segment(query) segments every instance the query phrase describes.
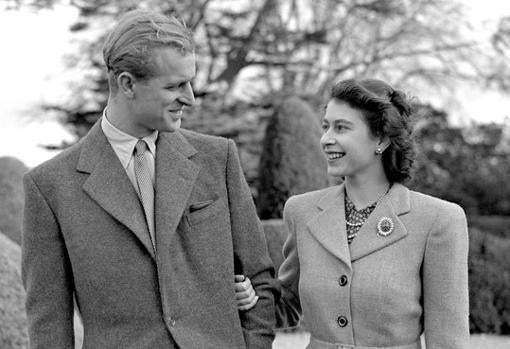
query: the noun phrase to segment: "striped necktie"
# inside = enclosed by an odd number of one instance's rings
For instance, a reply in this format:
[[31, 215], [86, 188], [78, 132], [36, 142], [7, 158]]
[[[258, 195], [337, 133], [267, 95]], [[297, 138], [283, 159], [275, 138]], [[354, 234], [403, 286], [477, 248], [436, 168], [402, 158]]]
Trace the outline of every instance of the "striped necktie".
[[154, 186], [151, 179], [151, 174], [149, 168], [149, 161], [147, 151], [147, 145], [145, 141], [139, 140], [134, 149], [134, 167], [136, 180], [138, 188], [138, 193], [143, 206], [148, 227], [151, 241], [155, 251], [156, 251], [154, 216]]

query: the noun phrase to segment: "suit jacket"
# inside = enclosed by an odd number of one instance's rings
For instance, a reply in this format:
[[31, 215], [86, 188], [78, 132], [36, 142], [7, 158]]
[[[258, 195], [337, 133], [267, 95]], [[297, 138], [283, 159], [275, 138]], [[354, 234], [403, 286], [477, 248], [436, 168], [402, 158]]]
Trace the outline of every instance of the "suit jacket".
[[[424, 330], [427, 349], [466, 349], [469, 338], [468, 313], [468, 276], [467, 269], [468, 241], [467, 226], [464, 212], [458, 205], [409, 190], [404, 185], [394, 184], [366, 221], [351, 244], [347, 244], [344, 202], [344, 185], [337, 186], [292, 197], [286, 204], [283, 214], [290, 233], [284, 247], [285, 259], [278, 274], [283, 286], [282, 301], [278, 306], [279, 327], [295, 325], [301, 312], [311, 333], [310, 348], [327, 348], [329, 342], [362, 347], [420, 348], [419, 338]], [[384, 216], [392, 220], [394, 227], [388, 236], [378, 235], [377, 225]]]
[[[231, 140], [199, 134], [184, 130], [168, 133], [160, 132], [157, 142], [156, 159], [155, 218], [157, 253], [152, 248], [143, 209], [132, 184], [100, 127], [99, 121], [84, 139], [47, 162], [31, 170], [24, 178], [26, 201], [22, 247], [22, 275], [27, 294], [26, 307], [29, 323], [29, 335], [32, 348], [73, 348], [73, 296], [75, 296], [84, 324], [84, 348], [270, 348], [274, 335], [274, 271], [249, 189], [243, 176], [235, 145]], [[260, 299], [256, 307], [240, 314], [235, 306], [234, 273], [249, 275]]]

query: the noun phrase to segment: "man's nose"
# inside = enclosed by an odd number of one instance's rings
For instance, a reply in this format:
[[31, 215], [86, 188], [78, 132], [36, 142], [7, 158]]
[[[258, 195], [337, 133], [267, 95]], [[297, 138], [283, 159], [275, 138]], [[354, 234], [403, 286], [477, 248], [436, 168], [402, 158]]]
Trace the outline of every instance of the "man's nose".
[[195, 104], [195, 100], [193, 91], [192, 87], [190, 83], [188, 83], [183, 87], [183, 91], [180, 97], [179, 96], [179, 101], [183, 104], [190, 107], [194, 105]]

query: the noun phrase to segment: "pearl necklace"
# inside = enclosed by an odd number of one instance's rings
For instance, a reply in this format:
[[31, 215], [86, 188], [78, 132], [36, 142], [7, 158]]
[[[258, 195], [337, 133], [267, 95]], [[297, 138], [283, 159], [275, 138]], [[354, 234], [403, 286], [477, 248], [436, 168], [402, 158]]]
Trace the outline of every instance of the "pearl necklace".
[[[387, 194], [391, 188], [392, 185], [390, 184], [388, 188], [383, 195], [380, 196], [375, 203], [370, 205], [365, 208], [367, 208], [373, 205], [376, 207], [379, 203]], [[349, 222], [346, 218], [346, 224], [349, 226], [353, 227], [357, 227], [361, 226], [365, 223], [368, 218], [368, 217], [362, 222], [357, 223]], [[345, 195], [347, 195], [347, 192], [345, 192]]]

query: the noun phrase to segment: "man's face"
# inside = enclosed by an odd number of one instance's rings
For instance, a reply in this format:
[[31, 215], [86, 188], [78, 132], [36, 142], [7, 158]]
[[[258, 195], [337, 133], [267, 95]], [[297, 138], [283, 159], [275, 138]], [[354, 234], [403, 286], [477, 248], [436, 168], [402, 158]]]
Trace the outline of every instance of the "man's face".
[[146, 80], [136, 80], [133, 85], [133, 97], [130, 101], [131, 116], [125, 118], [123, 128], [126, 132], [138, 138], [145, 136], [156, 130], [167, 132], [171, 132], [180, 128], [183, 106], [193, 106], [195, 100], [191, 85], [191, 81], [196, 73], [194, 53], [183, 53], [178, 49], [170, 47], [156, 48], [152, 52], [153, 77]]

